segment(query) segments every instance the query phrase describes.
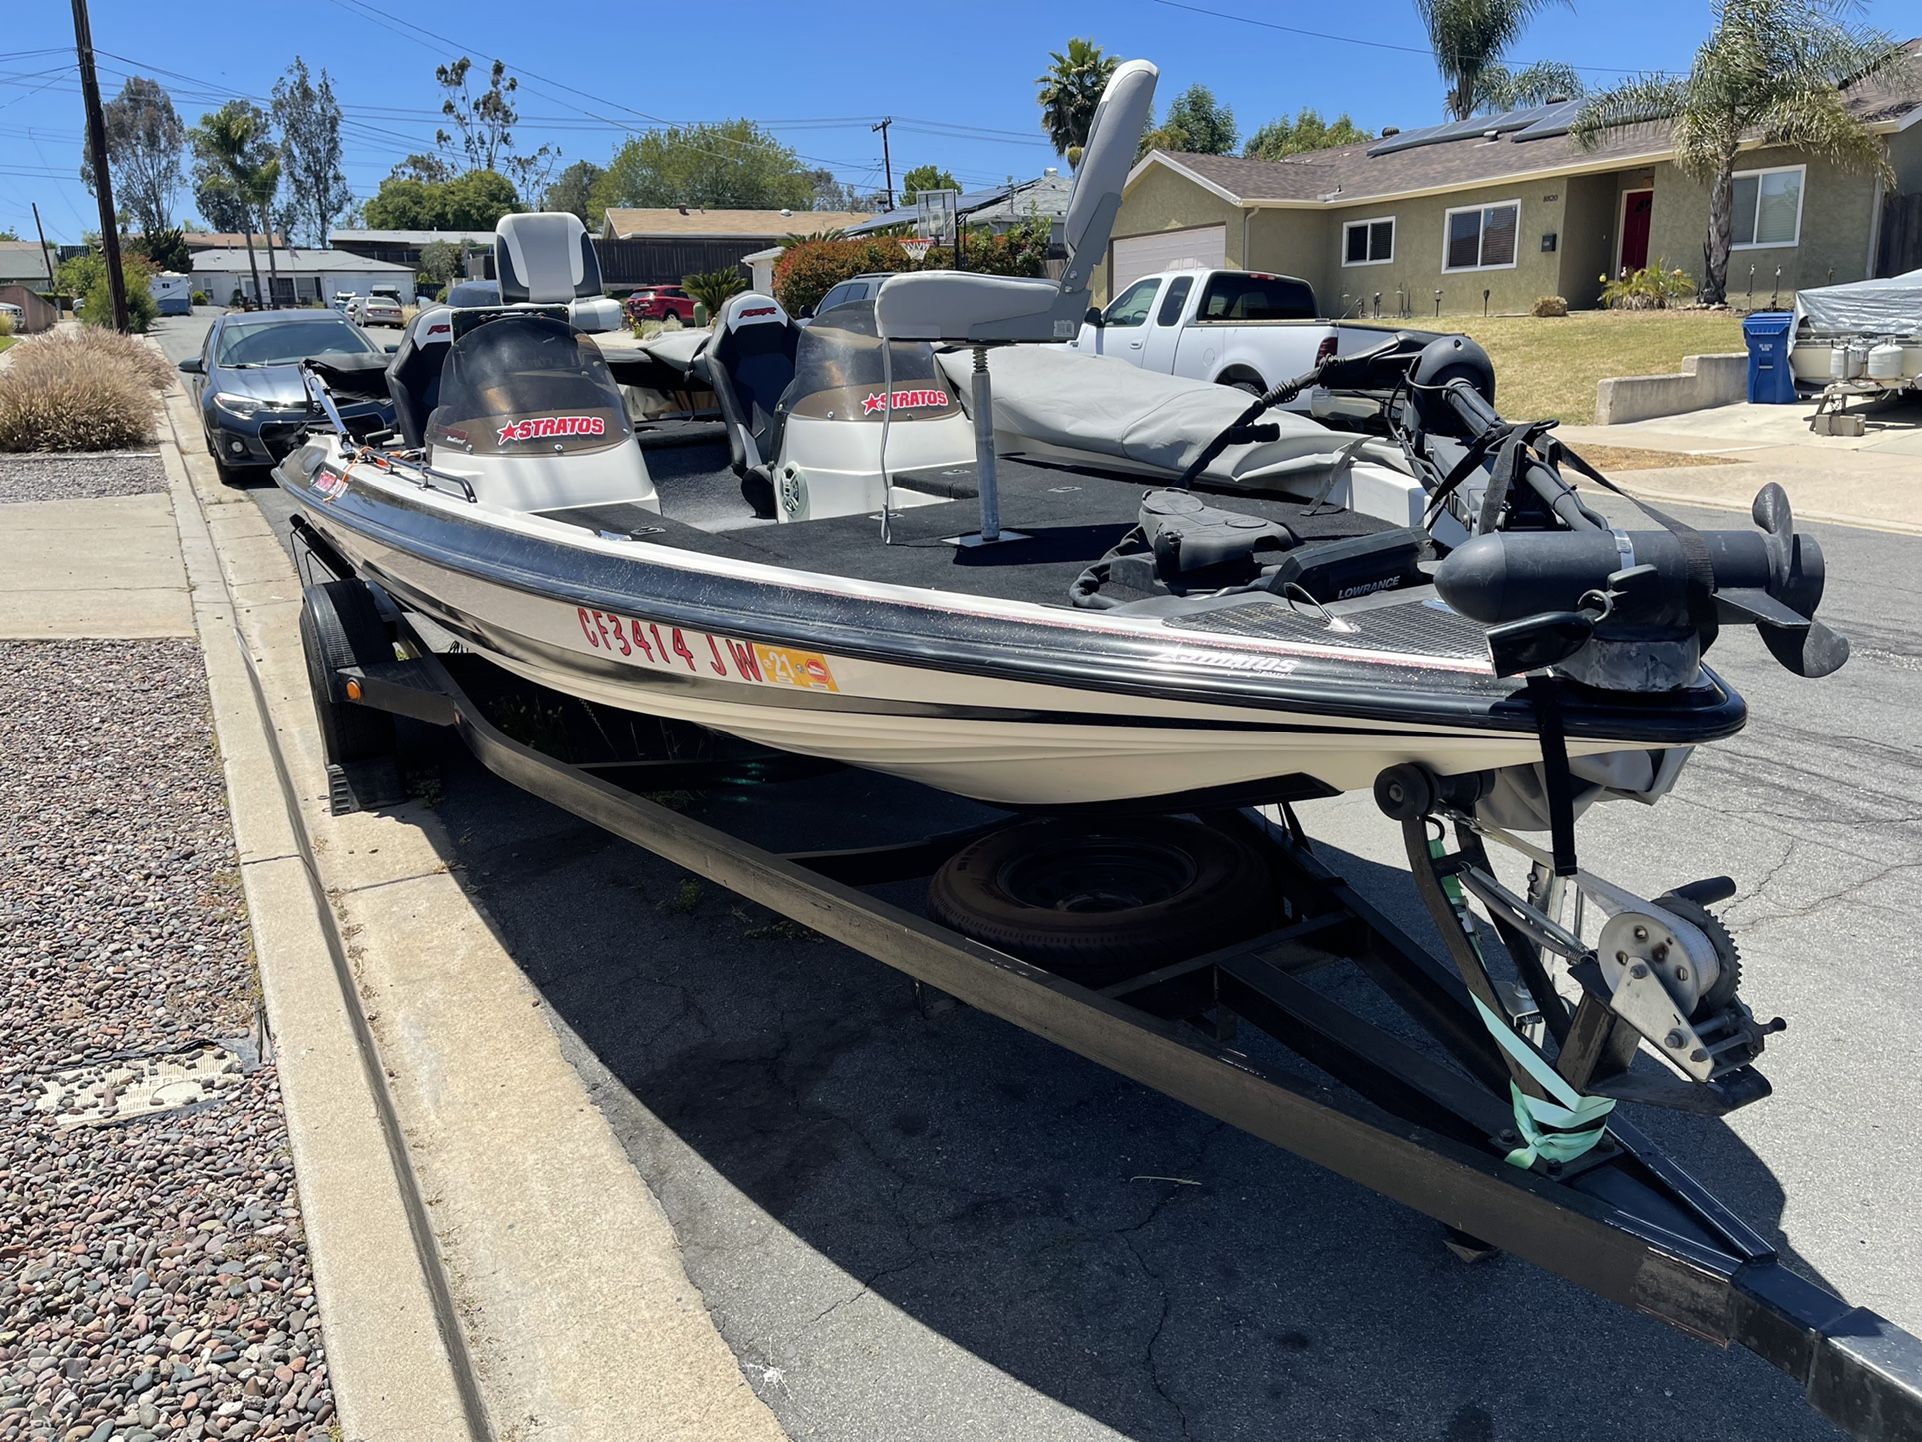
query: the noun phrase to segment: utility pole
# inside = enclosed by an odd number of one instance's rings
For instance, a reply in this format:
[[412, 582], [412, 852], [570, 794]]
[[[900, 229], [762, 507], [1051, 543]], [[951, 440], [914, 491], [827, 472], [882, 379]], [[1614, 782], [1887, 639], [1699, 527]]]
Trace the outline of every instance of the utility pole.
[[36, 201], [31, 206], [44, 260], [48, 270], [48, 289], [51, 293], [54, 283], [55, 265], [52, 254], [45, 237], [43, 226]]
[[101, 221], [102, 247], [108, 275], [115, 330], [125, 335], [129, 330], [127, 306], [116, 217], [113, 205], [107, 146], [86, 0], [72, 0], [77, 53], [87, 122], [89, 148]]
[[887, 117], [870, 127], [872, 132], [880, 132], [883, 142], [886, 204], [885, 209], [891, 212], [894, 208], [894, 193], [892, 184], [891, 161], [889, 150], [889, 137], [888, 130], [892, 123], [892, 117]]

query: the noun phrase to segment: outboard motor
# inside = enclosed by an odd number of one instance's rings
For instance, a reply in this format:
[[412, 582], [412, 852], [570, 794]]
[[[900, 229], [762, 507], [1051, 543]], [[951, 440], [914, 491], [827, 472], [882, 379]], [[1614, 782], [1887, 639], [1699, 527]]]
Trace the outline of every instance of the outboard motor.
[[1438, 565], [1433, 579], [1442, 598], [1458, 612], [1490, 625], [1489, 646], [1497, 674], [1511, 675], [1551, 666], [1575, 681], [1612, 690], [1654, 692], [1688, 685], [1722, 625], [1754, 625], [1776, 660], [1800, 676], [1821, 677], [1839, 668], [1849, 656], [1847, 640], [1814, 619], [1825, 585], [1822, 553], [1814, 538], [1796, 532], [1788, 497], [1774, 482], [1757, 493], [1751, 513], [1759, 530], [1696, 530], [1642, 503], [1661, 530], [1621, 531], [1590, 509], [1559, 473], [1564, 464], [1607, 487], [1609, 482], [1548, 436], [1553, 422], [1507, 423], [1492, 408], [1493, 372], [1482, 349], [1462, 336], [1430, 342], [1408, 371], [1410, 431], [1432, 474], [1431, 507], [1454, 503], [1474, 534]]

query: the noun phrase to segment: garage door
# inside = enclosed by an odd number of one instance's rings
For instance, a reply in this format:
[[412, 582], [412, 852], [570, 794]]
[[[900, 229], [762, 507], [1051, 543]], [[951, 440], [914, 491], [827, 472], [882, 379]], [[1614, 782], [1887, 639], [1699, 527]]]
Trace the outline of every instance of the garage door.
[[1165, 270], [1195, 267], [1219, 268], [1225, 266], [1225, 225], [1214, 225], [1119, 239], [1113, 241], [1113, 272], [1109, 294], [1114, 295], [1141, 276]]

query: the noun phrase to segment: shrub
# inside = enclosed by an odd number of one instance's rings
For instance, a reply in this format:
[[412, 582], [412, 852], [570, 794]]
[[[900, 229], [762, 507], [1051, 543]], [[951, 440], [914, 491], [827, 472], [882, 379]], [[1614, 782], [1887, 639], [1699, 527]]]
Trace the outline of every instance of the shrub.
[[13, 335], [15, 330], [15, 324], [11, 315], [0, 311], [0, 337], [5, 337]]
[[1534, 302], [1530, 314], [1538, 318], [1562, 317], [1567, 315], [1569, 310], [1568, 301], [1559, 295], [1541, 296]]
[[863, 273], [909, 271], [917, 268], [894, 239], [871, 237], [802, 241], [788, 247], [775, 265], [773, 284], [776, 298], [791, 315], [800, 315], [819, 303], [828, 290], [840, 283]]
[[704, 307], [709, 318], [714, 317], [729, 297], [747, 289], [747, 278], [737, 266], [708, 272], [689, 274], [682, 278], [682, 288], [700, 306]]
[[210, 298], [206, 292], [201, 290], [194, 290], [190, 298], [190, 304], [196, 306], [206, 306], [211, 304]]
[[1605, 275], [1600, 277], [1603, 287], [1600, 300], [1605, 307], [1613, 309], [1638, 310], [1669, 308], [1690, 298], [1697, 290], [1694, 281], [1681, 268], [1668, 268], [1664, 259], [1658, 259], [1655, 263], [1612, 279]]
[[[56, 332], [21, 343], [13, 348], [13, 362], [0, 376], [0, 451], [106, 450], [146, 444], [153, 440], [155, 374], [171, 374], [161, 354], [127, 337], [97, 331], [66, 335]], [[127, 348], [136, 348], [152, 360], [134, 363]]]

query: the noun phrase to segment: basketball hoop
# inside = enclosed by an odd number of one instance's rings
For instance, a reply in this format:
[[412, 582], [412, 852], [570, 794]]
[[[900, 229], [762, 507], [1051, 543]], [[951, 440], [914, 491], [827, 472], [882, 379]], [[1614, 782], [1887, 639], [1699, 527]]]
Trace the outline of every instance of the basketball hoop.
[[921, 236], [917, 237], [901, 237], [899, 243], [909, 259], [917, 263], [923, 263], [935, 243], [931, 237]]

